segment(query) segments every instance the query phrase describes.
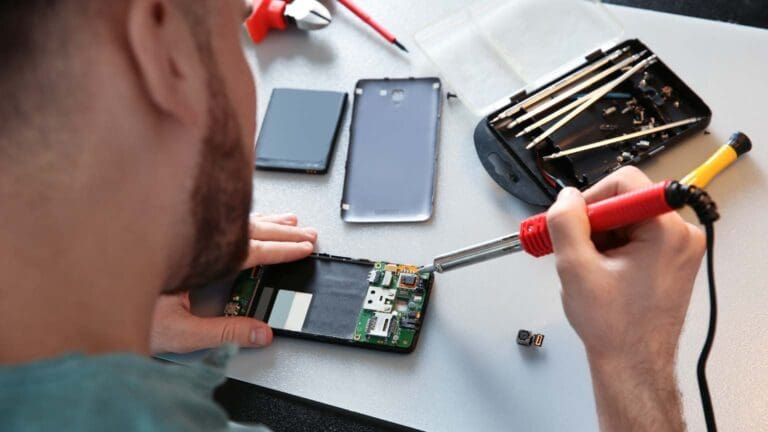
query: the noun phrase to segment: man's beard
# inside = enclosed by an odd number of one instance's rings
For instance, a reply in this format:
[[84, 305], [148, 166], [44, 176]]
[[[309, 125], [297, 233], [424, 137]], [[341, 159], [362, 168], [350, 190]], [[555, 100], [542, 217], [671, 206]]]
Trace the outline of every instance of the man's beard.
[[209, 66], [209, 97], [210, 103], [208, 129], [203, 145], [199, 166], [191, 199], [191, 212], [194, 228], [192, 258], [180, 277], [171, 276], [176, 283], [164, 293], [188, 291], [234, 273], [245, 260], [248, 249], [248, 218], [251, 202], [251, 165], [248, 159], [235, 112], [226, 94], [225, 86], [214, 66]]

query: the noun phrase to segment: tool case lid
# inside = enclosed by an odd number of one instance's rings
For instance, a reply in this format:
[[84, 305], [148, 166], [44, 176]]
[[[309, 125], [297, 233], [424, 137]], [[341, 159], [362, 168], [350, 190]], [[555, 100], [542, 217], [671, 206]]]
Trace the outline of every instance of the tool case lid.
[[583, 63], [588, 55], [602, 49], [607, 49], [619, 42], [624, 34], [624, 28], [599, 0], [486, 0], [465, 8], [418, 32], [415, 36], [416, 43], [437, 68], [448, 85], [475, 114], [484, 116], [508, 104], [511, 98], [525, 91], [530, 91]]

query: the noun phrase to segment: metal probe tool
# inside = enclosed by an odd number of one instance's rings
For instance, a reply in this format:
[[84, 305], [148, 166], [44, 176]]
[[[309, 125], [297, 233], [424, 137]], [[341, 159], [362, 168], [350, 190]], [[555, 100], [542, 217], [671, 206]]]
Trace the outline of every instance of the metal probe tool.
[[[707, 181], [726, 168], [738, 157], [751, 149], [751, 143], [748, 137], [738, 131], [730, 139], [725, 150], [721, 147], [714, 155], [680, 182], [674, 181], [664, 181], [646, 188], [623, 194], [587, 205], [587, 212], [592, 232], [604, 232], [641, 222], [646, 220], [683, 207], [698, 188], [697, 179]], [[422, 266], [419, 272], [443, 272], [482, 262], [519, 251], [524, 251], [535, 257], [545, 256], [553, 252], [552, 244], [549, 235], [545, 213], [540, 213], [525, 220], [521, 223], [519, 232], [503, 237], [475, 245], [436, 257], [431, 265]], [[692, 183], [685, 183], [686, 179]]]
[[556, 97], [545, 102], [528, 112], [515, 119], [506, 126], [507, 129], [511, 129], [528, 119], [544, 112], [583, 90], [593, 85], [619, 70], [632, 64], [644, 56], [648, 52], [645, 50], [626, 58], [585, 81], [581, 82], [577, 85], [562, 93]]
[[582, 112], [598, 101], [606, 94], [633, 75], [656, 62], [656, 55], [652, 55], [635, 65], [619, 77], [600, 88], [589, 94], [584, 102], [553, 125], [539, 135], [525, 147], [531, 149], [543, 141], [552, 134], [567, 124]]
[[491, 120], [491, 123], [496, 123], [501, 120], [508, 118], [523, 109], [527, 109], [553, 94], [574, 83], [608, 63], [614, 60], [624, 53], [628, 51], [628, 48], [624, 48], [614, 52], [591, 65], [585, 67], [562, 79], [546, 89], [524, 100], [499, 114]]
[[573, 154], [579, 153], [625, 141], [632, 139], [650, 135], [670, 129], [683, 126], [701, 121], [705, 118], [702, 117], [695, 117], [674, 122], [653, 128], [639, 131], [600, 141], [590, 144], [584, 145], [544, 156], [542, 160], [551, 160], [556, 159]]
[[[607, 94], [624, 80], [625, 78], [620, 80], [614, 80], [591, 92], [552, 113], [530, 125], [514, 136], [516, 137], [520, 137], [529, 133], [577, 108], [586, 103], [591, 103], [595, 102]], [[597, 98], [590, 102], [590, 98], [594, 97]], [[649, 58], [655, 59], [655, 55]], [[645, 65], [649, 65], [647, 62]], [[631, 71], [635, 68], [629, 70]]]

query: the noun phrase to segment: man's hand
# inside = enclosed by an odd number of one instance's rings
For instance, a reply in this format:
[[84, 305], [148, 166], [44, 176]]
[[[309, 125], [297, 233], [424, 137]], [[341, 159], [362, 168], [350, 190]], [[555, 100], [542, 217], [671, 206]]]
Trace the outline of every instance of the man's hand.
[[649, 179], [636, 168], [623, 168], [602, 181], [583, 194], [572, 188], [564, 189], [548, 212], [547, 221], [555, 252], [557, 269], [562, 283], [562, 297], [565, 313], [584, 344], [589, 359], [601, 430], [682, 430], [684, 426], [674, 371], [675, 356], [692, 289], [705, 249], [705, 236], [701, 230], [685, 221], [676, 213], [670, 213], [614, 233], [609, 244], [607, 236], [591, 236], [585, 204], [651, 185]]
[[[226, 317], [204, 318], [193, 316], [190, 310], [189, 293], [160, 296], [155, 307], [151, 337], [151, 349], [153, 353], [169, 352], [182, 353], [218, 346], [226, 342], [234, 342], [243, 347], [260, 347], [270, 344], [272, 340], [272, 332], [268, 325], [255, 319], [243, 317]], [[298, 228], [296, 216], [288, 214], [275, 216], [255, 216], [251, 218], [249, 237], [250, 241], [248, 257], [243, 265], [244, 269], [259, 265], [271, 264], [294, 261], [304, 258], [313, 252], [318, 233], [312, 228]]]

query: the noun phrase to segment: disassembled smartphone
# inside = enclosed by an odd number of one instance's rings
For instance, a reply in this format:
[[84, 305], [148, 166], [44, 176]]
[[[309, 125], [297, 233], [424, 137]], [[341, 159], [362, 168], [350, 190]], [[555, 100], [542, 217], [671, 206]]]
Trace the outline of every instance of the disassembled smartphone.
[[267, 322], [276, 335], [302, 338], [395, 352], [406, 353], [413, 351], [417, 343], [433, 283], [433, 273], [420, 272], [417, 266], [348, 258], [322, 254], [314, 254], [303, 260], [291, 263], [257, 267], [242, 272], [234, 282], [229, 300], [224, 309], [225, 316], [248, 316]]

